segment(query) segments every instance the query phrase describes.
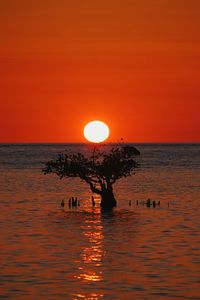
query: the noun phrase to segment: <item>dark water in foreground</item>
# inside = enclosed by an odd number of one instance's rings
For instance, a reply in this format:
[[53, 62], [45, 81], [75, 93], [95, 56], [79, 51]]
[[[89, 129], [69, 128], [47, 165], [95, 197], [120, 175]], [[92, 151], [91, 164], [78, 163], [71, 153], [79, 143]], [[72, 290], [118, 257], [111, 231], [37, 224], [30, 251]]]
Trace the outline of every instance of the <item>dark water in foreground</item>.
[[[42, 163], [51, 158], [54, 154], [67, 148], [72, 150], [82, 148], [87, 151], [87, 146], [80, 145], [0, 145], [0, 259], [1, 263], [0, 274], [0, 299], [86, 299], [90, 300], [111, 299], [200, 299], [200, 153], [200, 144], [189, 145], [137, 145], [141, 153], [141, 160], [142, 168], [138, 170], [136, 175], [121, 181], [115, 185], [115, 193], [118, 200], [118, 206], [112, 214], [101, 214], [98, 205], [92, 210], [91, 203], [91, 194], [87, 185], [77, 180], [61, 181], [53, 176], [45, 176], [41, 174]], [[76, 195], [82, 201], [79, 209], [60, 209], [60, 201]], [[136, 200], [144, 200], [148, 198], [161, 201], [161, 206], [154, 209], [135, 205]], [[132, 207], [127, 206], [130, 199], [133, 203]], [[100, 200], [95, 196], [96, 203]]]

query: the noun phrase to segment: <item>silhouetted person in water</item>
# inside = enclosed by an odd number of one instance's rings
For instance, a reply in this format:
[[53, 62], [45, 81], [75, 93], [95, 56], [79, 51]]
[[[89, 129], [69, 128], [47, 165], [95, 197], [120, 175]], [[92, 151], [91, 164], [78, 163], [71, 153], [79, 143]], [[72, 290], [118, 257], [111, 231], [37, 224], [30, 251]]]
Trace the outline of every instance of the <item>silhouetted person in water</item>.
[[155, 209], [156, 205], [156, 202], [154, 200], [153, 202], [153, 206]]
[[68, 204], [71, 209], [72, 202], [70, 197], [69, 199]]
[[138, 199], [136, 202], [137, 207], [139, 204]]
[[158, 201], [157, 204], [158, 205], [160, 206], [160, 201]]
[[129, 206], [131, 206], [132, 202], [131, 204], [131, 199], [129, 202]]
[[64, 207], [65, 205], [64, 200], [62, 200], [61, 203], [61, 207]]
[[94, 197], [92, 195], [92, 205], [94, 208], [95, 204]]

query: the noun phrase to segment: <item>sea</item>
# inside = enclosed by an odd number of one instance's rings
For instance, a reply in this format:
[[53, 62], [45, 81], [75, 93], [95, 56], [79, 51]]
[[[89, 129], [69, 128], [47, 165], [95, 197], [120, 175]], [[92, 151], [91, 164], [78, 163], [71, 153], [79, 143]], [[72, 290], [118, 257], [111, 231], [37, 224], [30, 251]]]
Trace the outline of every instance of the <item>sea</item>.
[[[140, 166], [132, 176], [120, 180], [113, 185], [118, 206], [111, 212], [101, 212], [99, 196], [91, 193], [88, 185], [77, 178], [64, 179], [60, 180], [56, 175], [43, 175], [42, 169], [47, 161], [56, 157], [58, 153], [66, 151], [71, 153], [81, 151], [88, 154], [93, 149], [86, 144], [0, 144], [0, 299], [33, 300], [86, 299], [91, 300], [108, 299], [131, 300], [200, 299], [200, 144], [134, 144], [141, 154], [138, 159]], [[73, 196], [80, 200], [80, 206], [72, 208], [68, 207], [68, 199]], [[160, 201], [160, 205], [148, 207], [145, 204], [147, 199], [156, 202]], [[97, 205], [93, 208], [91, 200], [92, 194]], [[65, 201], [65, 206], [61, 207], [61, 200]]]

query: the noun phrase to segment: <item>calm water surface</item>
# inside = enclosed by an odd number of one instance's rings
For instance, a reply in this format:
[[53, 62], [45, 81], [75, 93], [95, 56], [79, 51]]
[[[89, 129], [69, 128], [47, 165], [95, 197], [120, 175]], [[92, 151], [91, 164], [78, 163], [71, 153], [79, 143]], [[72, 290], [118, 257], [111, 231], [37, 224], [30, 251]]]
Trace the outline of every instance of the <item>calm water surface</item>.
[[[49, 145], [0, 145], [0, 259], [1, 263], [0, 274], [0, 299], [86, 299], [90, 300], [111, 299], [200, 299], [200, 148], [200, 144], [172, 145], [137, 145], [141, 153], [141, 168], [134, 176], [120, 181], [114, 186], [118, 205], [112, 214], [100, 213], [98, 196], [94, 195], [97, 203], [95, 208], [91, 207], [91, 192], [86, 184], [78, 180], [61, 181], [53, 176], [45, 176], [40, 172], [44, 162], [66, 148], [72, 151], [80, 149], [88, 151], [86, 145]], [[67, 199], [72, 196], [77, 196], [81, 201], [81, 207], [76, 209], [60, 208], [61, 199]], [[149, 197], [153, 200], [161, 200], [161, 207], [149, 208], [142, 205], [136, 206], [136, 200], [143, 201]], [[128, 200], [132, 200], [132, 206], [128, 206]]]

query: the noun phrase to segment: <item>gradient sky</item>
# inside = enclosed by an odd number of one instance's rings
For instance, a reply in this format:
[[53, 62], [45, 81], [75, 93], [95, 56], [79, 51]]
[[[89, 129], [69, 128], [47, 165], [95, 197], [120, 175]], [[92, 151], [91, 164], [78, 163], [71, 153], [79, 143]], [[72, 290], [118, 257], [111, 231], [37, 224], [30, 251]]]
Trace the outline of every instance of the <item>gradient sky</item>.
[[84, 125], [91, 120], [100, 119], [109, 125], [111, 132], [110, 141], [119, 141], [122, 136], [125, 141], [142, 142], [200, 142], [200, 0], [194, 0], [54, 0], [0, 0], [0, 36], [1, 40], [0, 55], [0, 142], [84, 142], [83, 131]]

